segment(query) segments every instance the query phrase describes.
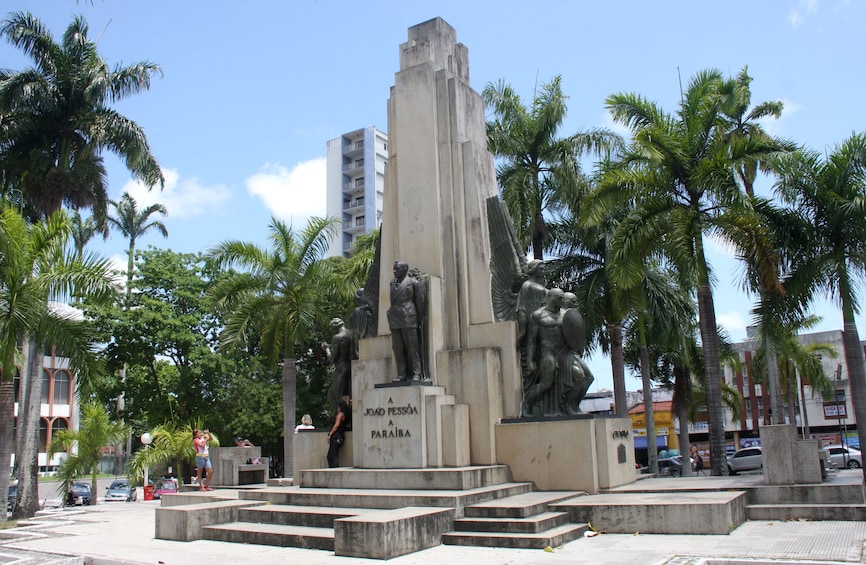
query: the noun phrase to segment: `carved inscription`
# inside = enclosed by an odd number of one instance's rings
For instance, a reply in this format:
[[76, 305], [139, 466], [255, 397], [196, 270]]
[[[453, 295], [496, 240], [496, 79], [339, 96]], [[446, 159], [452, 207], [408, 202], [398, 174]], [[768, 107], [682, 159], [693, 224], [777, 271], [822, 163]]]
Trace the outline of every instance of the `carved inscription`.
[[415, 416], [419, 414], [418, 407], [410, 404], [399, 406], [394, 404], [393, 398], [389, 398], [386, 407], [370, 407], [365, 409], [363, 416], [368, 417], [389, 417], [387, 426], [380, 429], [370, 429], [370, 439], [413, 438], [411, 431], [405, 427], [400, 427], [400, 422], [395, 422], [393, 418], [398, 418], [402, 416]]
[[615, 440], [620, 439], [627, 440], [629, 437], [629, 431], [627, 430], [615, 430], [613, 431], [612, 432], [612, 438]]

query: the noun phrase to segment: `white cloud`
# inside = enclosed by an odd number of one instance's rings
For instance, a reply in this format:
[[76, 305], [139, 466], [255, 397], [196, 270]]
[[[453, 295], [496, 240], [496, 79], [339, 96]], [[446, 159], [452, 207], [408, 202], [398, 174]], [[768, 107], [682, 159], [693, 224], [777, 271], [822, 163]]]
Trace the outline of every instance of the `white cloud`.
[[818, 5], [818, 0], [800, 0], [796, 8], [792, 9], [788, 14], [788, 20], [792, 27], [796, 28], [803, 24], [807, 15], [813, 15], [817, 13]]
[[157, 188], [149, 189], [138, 181], [129, 180], [122, 188], [122, 192], [128, 192], [141, 209], [156, 203], [164, 204], [168, 211], [168, 218], [179, 219], [210, 214], [221, 207], [223, 203], [229, 200], [231, 196], [230, 190], [224, 185], [220, 184], [208, 187], [201, 185], [196, 177], [182, 178], [177, 169], [163, 169], [165, 180], [165, 188], [161, 191]]
[[298, 163], [290, 170], [279, 164], [267, 164], [257, 173], [248, 178], [246, 182], [248, 192], [261, 199], [275, 217], [290, 223], [297, 227], [304, 227], [311, 216], [325, 217], [326, 211], [326, 158], [317, 158], [312, 160]]
[[746, 336], [746, 330], [747, 324], [741, 312], [735, 311], [731, 311], [722, 313], [716, 315], [717, 323], [722, 326], [728, 332], [729, 338], [735, 342], [742, 341]]

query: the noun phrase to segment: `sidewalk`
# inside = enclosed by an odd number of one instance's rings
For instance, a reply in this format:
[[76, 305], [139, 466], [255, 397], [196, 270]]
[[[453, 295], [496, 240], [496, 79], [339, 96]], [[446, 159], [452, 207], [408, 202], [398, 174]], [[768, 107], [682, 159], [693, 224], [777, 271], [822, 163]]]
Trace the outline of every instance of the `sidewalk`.
[[[793, 522], [747, 522], [727, 536], [604, 534], [577, 540], [551, 551], [474, 548], [445, 545], [387, 561], [389, 565], [434, 565], [566, 564], [575, 563], [599, 565], [762, 565], [768, 563], [823, 565], [846, 563], [865, 563], [863, 550], [866, 539], [866, 522]], [[159, 501], [140, 501], [132, 503], [110, 503], [74, 510], [57, 510], [34, 521], [36, 525], [0, 532], [0, 563], [14, 562], [66, 564], [85, 563], [96, 565], [120, 564], [213, 565], [227, 563], [264, 564], [273, 563], [323, 564], [386, 563], [382, 561], [337, 557], [332, 552], [206, 541], [185, 543], [154, 539], [154, 514]]]

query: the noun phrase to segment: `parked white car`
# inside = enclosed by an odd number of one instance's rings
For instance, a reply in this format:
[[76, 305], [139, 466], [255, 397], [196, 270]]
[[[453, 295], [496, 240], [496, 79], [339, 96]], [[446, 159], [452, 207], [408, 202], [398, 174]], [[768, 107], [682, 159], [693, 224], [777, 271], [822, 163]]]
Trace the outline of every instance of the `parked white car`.
[[851, 469], [862, 468], [863, 464], [862, 456], [860, 451], [851, 447], [838, 445], [827, 445], [823, 449], [829, 452], [829, 461], [834, 467], [841, 468], [847, 467]]
[[762, 452], [761, 447], [756, 446], [741, 449], [732, 454], [727, 457], [727, 466], [730, 475], [735, 475], [739, 472], [757, 470], [762, 470], [763, 465]]

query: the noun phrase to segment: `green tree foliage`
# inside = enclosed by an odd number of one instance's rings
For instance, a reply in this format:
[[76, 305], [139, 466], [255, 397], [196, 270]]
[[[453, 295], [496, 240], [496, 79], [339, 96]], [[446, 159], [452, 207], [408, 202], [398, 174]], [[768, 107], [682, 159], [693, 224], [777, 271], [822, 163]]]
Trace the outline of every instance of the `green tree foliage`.
[[129, 172], [148, 186], [164, 183], [160, 168], [152, 154], [143, 131], [137, 124], [112, 108], [111, 103], [148, 89], [153, 76], [162, 72], [156, 64], [145, 62], [111, 68], [98, 54], [95, 42], [88, 38], [89, 27], [82, 17], [75, 17], [66, 30], [60, 43], [55, 42], [42, 22], [27, 12], [10, 13], [0, 26], [0, 35], [31, 58], [34, 67], [18, 72], [0, 70], [0, 111], [5, 125], [0, 132], [0, 164], [7, 190], [16, 188], [22, 191], [28, 208], [41, 217], [56, 211], [63, 205], [73, 208], [91, 207], [98, 226], [102, 226], [107, 210], [107, 190], [102, 153], [108, 150], [123, 159]]
[[211, 294], [228, 318], [221, 338], [223, 346], [249, 347], [254, 344], [275, 364], [281, 361], [283, 393], [284, 473], [290, 473], [293, 465], [292, 452], [297, 393], [297, 346], [307, 343], [307, 338], [316, 326], [331, 289], [338, 288], [328, 262], [322, 261], [330, 241], [337, 234], [337, 221], [313, 217], [304, 229], [298, 232], [279, 220], [272, 219], [270, 226], [270, 249], [239, 241], [225, 241], [212, 248], [208, 253], [222, 268], [237, 268], [211, 287]]
[[[104, 351], [109, 368], [116, 371], [126, 362], [129, 368], [127, 401], [125, 411], [128, 419], [149, 426], [169, 422], [180, 425], [197, 416], [205, 417], [216, 430], [215, 422], [222, 419], [218, 409], [230, 380], [229, 375], [237, 368], [216, 352], [222, 320], [206, 295], [207, 287], [218, 274], [200, 255], [179, 253], [151, 248], [136, 254], [137, 274], [127, 309], [118, 304], [108, 308], [88, 307], [87, 314], [92, 317], [107, 344]], [[119, 394], [117, 388], [98, 386], [103, 394]], [[106, 403], [117, 399], [101, 396]]]
[[[58, 212], [35, 224], [28, 224], [15, 208], [0, 208], [0, 347], [0, 366], [3, 372], [0, 385], [0, 460], [8, 460], [12, 451], [12, 430], [15, 424], [14, 415], [13, 380], [16, 370], [19, 342], [28, 340], [39, 347], [29, 348], [40, 352], [42, 344], [53, 344], [62, 350], [82, 379], [87, 381], [102, 370], [91, 349], [92, 331], [71, 313], [49, 307], [49, 299], [68, 301], [72, 297], [87, 297], [96, 302], [111, 301], [116, 295], [107, 261], [86, 254], [80, 257], [64, 253], [71, 235], [71, 224], [64, 213]], [[19, 476], [19, 505], [16, 511], [23, 515], [34, 514], [39, 505], [35, 473], [25, 476]], [[33, 450], [32, 465], [36, 464], [36, 446], [38, 428], [31, 429], [23, 416], [18, 422], [19, 437], [27, 449]], [[33, 416], [38, 426], [38, 400], [41, 396], [42, 379], [31, 379], [25, 391], [37, 400]], [[7, 495], [8, 474], [0, 473], [0, 506]], [[30, 464], [30, 459], [19, 453], [18, 462]], [[19, 417], [26, 413], [22, 402]]]
[[485, 103], [495, 117], [487, 123], [488, 149], [501, 160], [496, 170], [502, 197], [514, 222], [518, 237], [526, 250], [531, 245], [535, 259], [543, 259], [543, 251], [549, 240], [547, 225], [549, 215], [556, 215], [565, 197], [586, 182], [580, 164], [580, 158], [588, 152], [605, 153], [622, 142], [613, 132], [600, 129], [577, 133], [566, 137], [559, 136], [567, 112], [566, 99], [561, 89], [561, 77], [557, 76], [535, 93], [530, 105], [526, 106], [511, 86], [502, 81], [486, 84], [482, 94]]
[[[856, 417], [859, 422], [866, 422], [866, 369], [864, 365], [864, 355], [855, 321], [855, 315], [860, 309], [859, 289], [866, 273], [866, 134], [853, 134], [828, 155], [805, 149], [779, 159], [776, 165], [779, 177], [775, 188], [783, 200], [801, 213], [808, 231], [809, 247], [802, 250], [792, 268], [799, 282], [794, 291], [811, 301], [813, 295], [833, 297], [841, 306], [843, 325], [843, 343]], [[866, 426], [859, 426], [858, 433], [862, 445], [866, 445]]]
[[70, 453], [59, 469], [61, 497], [65, 495], [74, 480], [89, 475], [91, 479], [92, 504], [96, 504], [98, 465], [102, 457], [102, 447], [122, 441], [128, 433], [123, 424], [111, 420], [106, 408], [96, 401], [87, 401], [81, 405], [81, 419], [77, 430], [69, 429], [60, 430], [50, 444], [48, 452], [49, 459], [62, 450]]
[[125, 192], [119, 201], [109, 201], [116, 212], [107, 218], [109, 224], [117, 229], [128, 241], [127, 296], [131, 291], [132, 282], [134, 271], [134, 260], [137, 240], [151, 230], [156, 230], [164, 237], [168, 237], [168, 231], [164, 224], [160, 221], [151, 218], [156, 214], [167, 215], [167, 208], [161, 204], [154, 204], [139, 210], [136, 200]]
[[768, 158], [782, 149], [778, 143], [764, 139], [741, 139], [731, 144], [725, 113], [725, 82], [717, 70], [699, 72], [688, 84], [677, 115], [671, 115], [638, 94], [627, 93], [611, 95], [605, 102], [614, 120], [632, 129], [632, 141], [621, 160], [608, 169], [594, 214], [595, 221], [601, 221], [607, 212], [624, 201], [634, 201], [634, 211], [618, 227], [619, 243], [613, 257], [627, 275], [631, 271], [636, 278], [641, 268], [631, 269], [629, 263], [661, 251], [677, 270], [681, 281], [690, 281], [697, 293], [701, 339], [706, 373], [712, 467], [713, 475], [725, 475], [724, 424], [721, 399], [722, 379], [710, 267], [705, 254], [705, 235], [711, 233], [724, 237], [727, 217], [750, 214], [750, 205], [734, 171], [739, 164]]

